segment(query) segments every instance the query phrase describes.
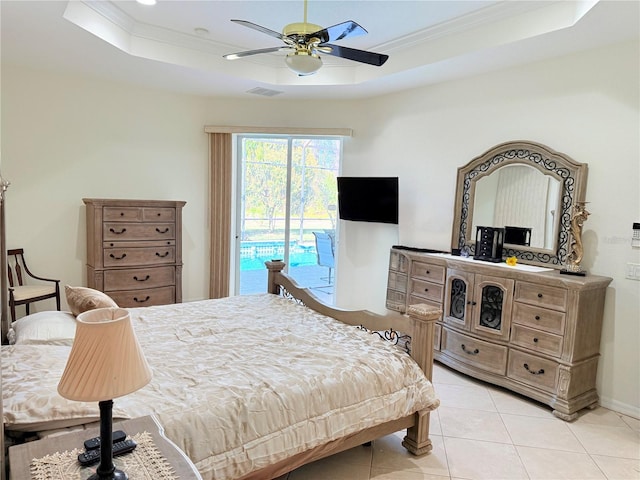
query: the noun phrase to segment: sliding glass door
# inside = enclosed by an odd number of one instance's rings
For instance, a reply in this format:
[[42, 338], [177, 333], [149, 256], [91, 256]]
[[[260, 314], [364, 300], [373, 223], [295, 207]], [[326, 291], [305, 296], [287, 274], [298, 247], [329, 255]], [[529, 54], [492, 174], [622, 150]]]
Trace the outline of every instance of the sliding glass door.
[[266, 291], [266, 269], [263, 262], [272, 259], [282, 259], [287, 265], [287, 271], [300, 285], [314, 289], [315, 294], [328, 303], [333, 303], [333, 288], [336, 266], [334, 252], [337, 236], [337, 191], [336, 178], [339, 171], [342, 146], [341, 138], [278, 136], [239, 136], [237, 148], [238, 164], [238, 185], [236, 265], [236, 293], [245, 294]]

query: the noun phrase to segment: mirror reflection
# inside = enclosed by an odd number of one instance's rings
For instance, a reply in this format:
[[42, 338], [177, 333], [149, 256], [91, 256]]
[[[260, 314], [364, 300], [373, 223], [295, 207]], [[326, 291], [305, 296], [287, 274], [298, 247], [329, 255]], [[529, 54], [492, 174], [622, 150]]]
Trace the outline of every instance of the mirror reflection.
[[528, 165], [518, 164], [509, 164], [494, 170], [492, 174], [479, 178], [476, 182], [472, 218], [472, 236], [476, 231], [478, 226], [505, 228], [505, 244], [526, 246], [542, 249], [555, 250], [558, 234], [561, 182], [556, 178]]

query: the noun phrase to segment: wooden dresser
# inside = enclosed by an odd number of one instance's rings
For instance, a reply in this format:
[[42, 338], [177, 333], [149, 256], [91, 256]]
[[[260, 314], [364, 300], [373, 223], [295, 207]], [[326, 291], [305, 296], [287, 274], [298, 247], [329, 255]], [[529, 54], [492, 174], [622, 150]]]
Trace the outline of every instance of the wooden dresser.
[[435, 344], [435, 358], [442, 363], [471, 376], [505, 387], [551, 406], [555, 415], [566, 420], [575, 420], [580, 409], [597, 405], [598, 398], [595, 386], [606, 289], [612, 278], [590, 275], [585, 277], [562, 275], [556, 270], [524, 265], [513, 267], [449, 255], [421, 253], [391, 248], [386, 308], [404, 313], [410, 304], [425, 303], [442, 308], [443, 317], [436, 327]]
[[87, 240], [87, 286], [105, 292], [121, 307], [135, 307], [178, 303], [182, 301], [182, 253], [181, 242], [183, 201], [100, 199], [82, 199], [86, 206]]

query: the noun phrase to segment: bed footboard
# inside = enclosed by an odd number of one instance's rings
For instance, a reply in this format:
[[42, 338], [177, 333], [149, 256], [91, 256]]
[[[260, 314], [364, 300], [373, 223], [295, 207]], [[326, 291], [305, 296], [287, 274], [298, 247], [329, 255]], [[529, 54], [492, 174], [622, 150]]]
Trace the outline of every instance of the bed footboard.
[[[412, 340], [412, 355], [431, 382], [433, 370], [435, 322], [441, 317], [442, 311], [427, 304], [418, 304], [409, 306], [407, 313], [413, 321]], [[410, 452], [415, 455], [423, 455], [432, 450], [432, 443], [429, 437], [430, 411], [422, 411], [415, 413], [415, 424], [407, 430], [407, 434], [403, 440], [402, 445]]]
[[[268, 269], [268, 289], [269, 293], [292, 298], [310, 308], [348, 324], [364, 328], [371, 331], [391, 331], [391, 337], [401, 332], [410, 336], [410, 354], [423, 371], [428, 379], [432, 380], [434, 354], [433, 350], [435, 329], [435, 323], [442, 315], [442, 310], [426, 304], [410, 305], [406, 315], [397, 314], [381, 315], [364, 310], [354, 311], [331, 307], [323, 303], [308, 289], [300, 287], [294, 280], [282, 271], [285, 265], [282, 261], [265, 262]], [[414, 414], [413, 425], [409, 427], [402, 444], [411, 454], [420, 455], [428, 453], [433, 448], [428, 435], [429, 431], [429, 411], [421, 411]]]

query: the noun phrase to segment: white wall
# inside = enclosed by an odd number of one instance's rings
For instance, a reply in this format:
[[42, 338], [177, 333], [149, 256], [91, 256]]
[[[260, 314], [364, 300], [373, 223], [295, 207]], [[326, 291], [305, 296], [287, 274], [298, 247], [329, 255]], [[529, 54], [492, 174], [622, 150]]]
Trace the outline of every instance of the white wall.
[[[530, 140], [542, 143], [590, 166], [586, 198], [591, 215], [584, 227], [585, 258], [582, 263], [591, 273], [614, 278], [608, 289], [597, 385], [603, 404], [640, 417], [640, 282], [625, 279], [626, 262], [640, 263], [640, 250], [630, 248], [632, 223], [640, 220], [640, 170], [639, 45], [628, 43], [459, 81], [418, 89], [363, 102], [351, 124], [356, 133], [347, 161], [354, 172], [382, 171], [386, 174], [399, 175], [401, 188], [401, 223], [399, 227], [399, 242], [408, 245], [443, 249], [450, 246], [456, 172], [457, 168], [496, 144], [511, 140]], [[384, 251], [367, 252], [360, 249], [356, 254], [378, 259], [378, 266], [369, 266], [377, 275], [342, 272], [340, 280], [367, 290], [367, 299], [376, 299], [377, 305], [368, 304], [368, 308], [382, 309], [388, 257]], [[355, 291], [345, 307], [359, 306], [363, 293]], [[350, 253], [341, 248], [340, 265]]]
[[2, 173], [12, 184], [7, 192], [6, 209], [7, 244], [9, 248], [23, 247], [33, 273], [62, 279], [62, 284], [86, 285], [86, 241], [83, 197], [185, 200], [183, 242], [185, 265], [184, 287], [186, 300], [205, 297], [208, 286], [203, 246], [207, 241], [206, 208], [207, 196], [207, 165], [208, 139], [203, 130], [204, 107], [201, 99], [151, 91], [84, 78], [2, 66]]
[[7, 194], [7, 235], [9, 247], [25, 246], [34, 270], [60, 277], [65, 284], [85, 284], [85, 228], [82, 197], [125, 197], [187, 200], [184, 215], [184, 300], [204, 298], [208, 289], [207, 140], [203, 125], [262, 125], [354, 128], [354, 137], [345, 141], [343, 173], [351, 175], [396, 175], [400, 177], [400, 227], [342, 222], [337, 299], [340, 306], [383, 310], [389, 247], [397, 243], [443, 249], [450, 247], [456, 169], [497, 143], [519, 139], [537, 141], [590, 165], [587, 198], [592, 215], [584, 226], [585, 265], [591, 273], [610, 276], [614, 279], [608, 291], [598, 381], [603, 405], [640, 417], [640, 386], [639, 329], [640, 283], [623, 278], [626, 262], [640, 263], [640, 251], [630, 249], [631, 223], [640, 220], [640, 200], [638, 193], [640, 146], [638, 44], [630, 43], [472, 78], [362, 101], [293, 102], [280, 99], [218, 99], [178, 95], [80, 77], [30, 70], [2, 64], [2, 175], [13, 182]]

